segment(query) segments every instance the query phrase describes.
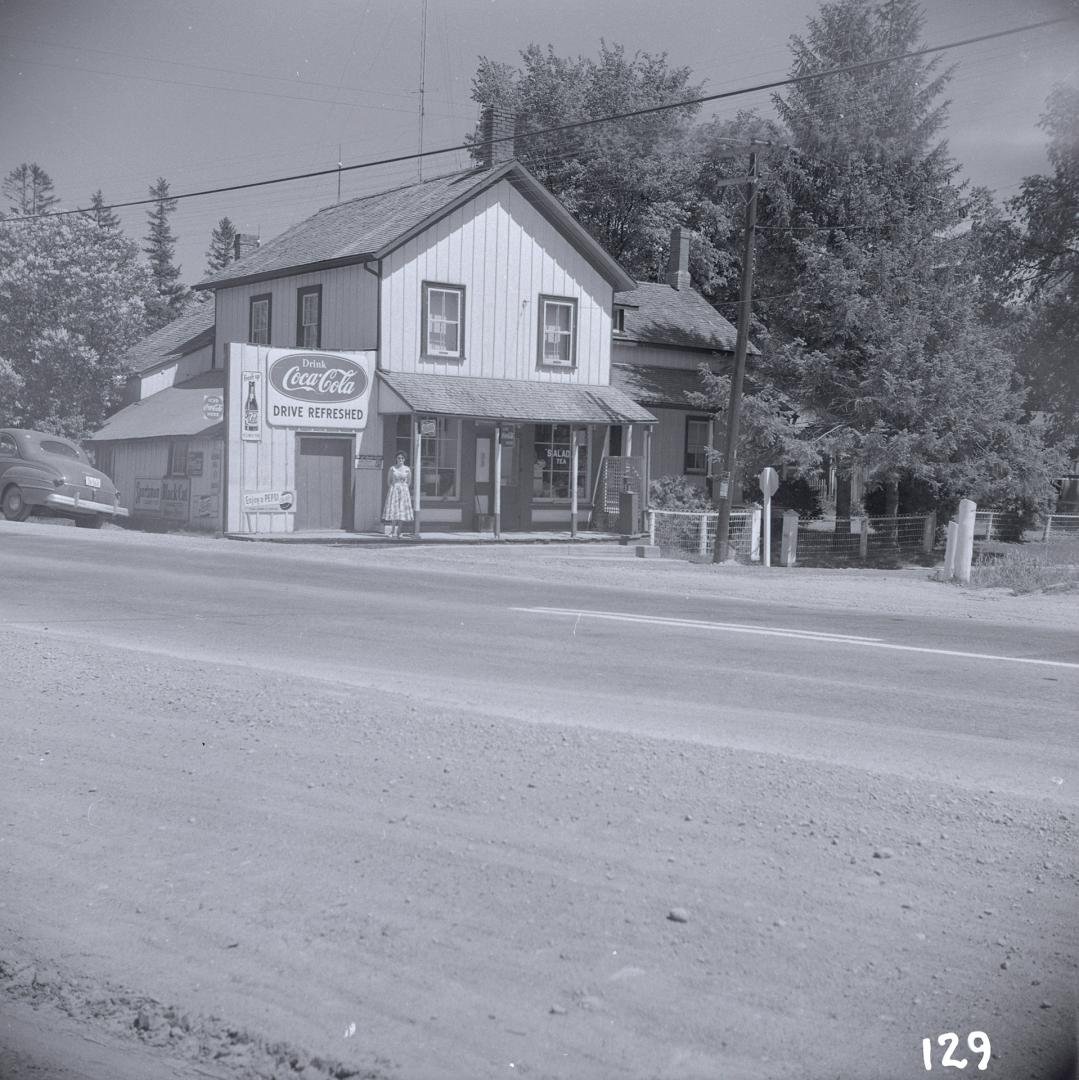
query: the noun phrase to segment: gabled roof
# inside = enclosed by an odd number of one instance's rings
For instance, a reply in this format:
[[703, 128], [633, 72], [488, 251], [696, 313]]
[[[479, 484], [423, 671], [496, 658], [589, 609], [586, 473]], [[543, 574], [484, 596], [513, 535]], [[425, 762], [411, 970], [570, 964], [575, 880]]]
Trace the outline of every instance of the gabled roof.
[[216, 289], [279, 276], [380, 259], [461, 205], [505, 178], [511, 182], [615, 288], [631, 288], [633, 281], [542, 184], [515, 160], [494, 167], [474, 169], [360, 197], [327, 207], [195, 286]]
[[[611, 384], [642, 406], [676, 408], [685, 410], [708, 411], [691, 404], [688, 395], [693, 393], [700, 394], [706, 391], [699, 369], [671, 368], [641, 364], [611, 362]], [[725, 374], [729, 374], [730, 363], [723, 365]]]
[[215, 312], [213, 302], [203, 302], [192, 306], [190, 310], [134, 345], [128, 352], [126, 358], [128, 371], [133, 374], [140, 374], [154, 367], [213, 343]]
[[207, 437], [223, 435], [225, 426], [222, 420], [211, 420], [207, 418], [207, 397], [223, 397], [224, 381], [224, 370], [218, 369], [203, 372], [190, 379], [155, 393], [140, 401], [129, 404], [107, 419], [102, 427], [83, 442], [94, 442], [175, 436], [200, 436]]
[[[676, 289], [665, 283], [638, 283], [635, 289], [615, 293], [614, 304], [625, 307], [625, 332], [616, 334], [615, 341], [622, 340], [734, 353], [736, 340], [736, 328], [693, 289]], [[755, 355], [759, 351], [750, 343], [747, 352]]]

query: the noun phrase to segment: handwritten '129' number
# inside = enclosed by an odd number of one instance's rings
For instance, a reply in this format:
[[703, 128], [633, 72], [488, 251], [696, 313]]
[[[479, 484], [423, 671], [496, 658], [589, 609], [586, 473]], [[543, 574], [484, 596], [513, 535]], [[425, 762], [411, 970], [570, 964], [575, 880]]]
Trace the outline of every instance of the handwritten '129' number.
[[[941, 1058], [941, 1067], [966, 1068], [968, 1061], [964, 1058], [956, 1059], [953, 1055], [959, 1044], [959, 1036], [953, 1032], [946, 1032], [937, 1037], [937, 1045], [946, 1048]], [[966, 1043], [971, 1053], [982, 1056], [977, 1068], [983, 1071], [987, 1069], [991, 1053], [991, 1044], [988, 1036], [983, 1031], [971, 1031], [967, 1036]], [[933, 1066], [932, 1057], [932, 1039], [928, 1037], [922, 1040], [923, 1063], [926, 1071], [931, 1071]]]

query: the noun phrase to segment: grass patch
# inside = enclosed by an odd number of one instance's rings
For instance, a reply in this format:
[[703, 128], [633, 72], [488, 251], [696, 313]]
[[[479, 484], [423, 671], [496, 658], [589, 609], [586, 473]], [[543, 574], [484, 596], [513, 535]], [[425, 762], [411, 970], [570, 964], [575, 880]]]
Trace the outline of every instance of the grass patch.
[[971, 586], [985, 588], [1009, 588], [1015, 595], [1046, 590], [1056, 591], [1079, 587], [1079, 537], [1066, 537], [1044, 543], [1017, 545], [1008, 550], [979, 554], [971, 568]]

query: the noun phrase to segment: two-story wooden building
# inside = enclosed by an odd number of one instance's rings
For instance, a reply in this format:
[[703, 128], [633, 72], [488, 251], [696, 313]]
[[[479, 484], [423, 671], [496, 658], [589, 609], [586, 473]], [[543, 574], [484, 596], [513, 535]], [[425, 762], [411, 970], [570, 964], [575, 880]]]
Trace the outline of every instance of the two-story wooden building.
[[[401, 451], [411, 465], [420, 527], [485, 529], [498, 517], [502, 529], [566, 528], [575, 509], [582, 524], [613, 512], [627, 487], [644, 496], [652, 469], [655, 416], [641, 401], [664, 405], [662, 471], [703, 473], [703, 433], [687, 410], [682, 387], [696, 387], [695, 364], [728, 350], [734, 329], [689, 287], [685, 244], [676, 236], [672, 276], [663, 284], [637, 285], [528, 171], [512, 159], [328, 206], [196, 286], [212, 293], [212, 302], [143, 343], [131, 403], [108, 421], [92, 440], [139, 518], [216, 527], [231, 533], [379, 529], [388, 466]], [[181, 447], [194, 439], [212, 441], [195, 453], [206, 480], [198, 490]], [[612, 348], [637, 353], [612, 369]]]

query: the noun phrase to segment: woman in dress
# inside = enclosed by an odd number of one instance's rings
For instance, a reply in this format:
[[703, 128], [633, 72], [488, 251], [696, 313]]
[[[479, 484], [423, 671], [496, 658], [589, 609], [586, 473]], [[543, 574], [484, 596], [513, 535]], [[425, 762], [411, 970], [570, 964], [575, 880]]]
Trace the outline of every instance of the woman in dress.
[[406, 455], [400, 451], [396, 456], [394, 465], [388, 471], [389, 488], [384, 507], [383, 520], [391, 529], [391, 535], [397, 539], [400, 535], [401, 523], [409, 523], [414, 520], [410, 488], [412, 473], [406, 462]]

